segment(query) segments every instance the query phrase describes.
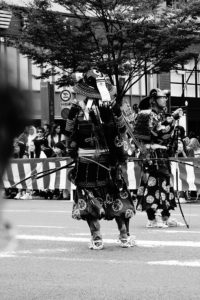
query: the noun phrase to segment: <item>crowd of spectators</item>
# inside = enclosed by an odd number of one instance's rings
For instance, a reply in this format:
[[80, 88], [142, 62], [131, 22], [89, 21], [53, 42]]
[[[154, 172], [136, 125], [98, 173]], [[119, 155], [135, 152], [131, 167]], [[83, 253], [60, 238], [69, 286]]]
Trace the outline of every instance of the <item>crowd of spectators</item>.
[[[59, 157], [63, 157], [67, 156], [66, 149], [66, 137], [59, 123], [56, 123], [51, 126], [49, 124], [45, 124], [42, 126], [36, 127], [32, 125], [25, 128], [24, 132], [20, 134], [19, 138], [15, 138], [13, 146], [14, 149], [13, 154], [13, 158], [17, 159], [22, 158], [22, 159], [41, 158]], [[40, 198], [49, 199], [65, 199], [69, 200], [70, 194], [68, 190], [45, 190], [41, 191], [35, 190], [36, 191], [28, 190], [21, 190], [14, 188], [16, 189], [7, 189], [5, 192], [5, 197], [9, 198], [24, 199]]]
[[[14, 146], [13, 158], [40, 158], [59, 157], [63, 157], [67, 156], [66, 147], [66, 137], [59, 123], [56, 123], [51, 126], [49, 124], [45, 124], [42, 126], [36, 127], [32, 125], [25, 128], [24, 132], [20, 134], [20, 136], [14, 140]], [[176, 126], [177, 134], [177, 157], [189, 157], [200, 158], [200, 146], [199, 137], [193, 132], [191, 132], [186, 136], [184, 127], [180, 126]], [[45, 199], [70, 199], [70, 192], [67, 190], [57, 190], [33, 191], [13, 189], [6, 189], [6, 197], [10, 198], [23, 199], [31, 199], [37, 197], [41, 197]], [[189, 192], [180, 192], [180, 199], [182, 203], [192, 198], [197, 198], [198, 196], [196, 191], [191, 191]]]

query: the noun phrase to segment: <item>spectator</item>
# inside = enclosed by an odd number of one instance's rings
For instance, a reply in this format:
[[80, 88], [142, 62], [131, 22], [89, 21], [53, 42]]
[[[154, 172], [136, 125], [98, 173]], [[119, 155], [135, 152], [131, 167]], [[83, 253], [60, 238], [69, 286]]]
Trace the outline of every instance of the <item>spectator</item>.
[[51, 150], [49, 147], [48, 142], [44, 135], [44, 128], [40, 127], [38, 127], [37, 130], [37, 134], [35, 138], [33, 140], [35, 147], [35, 157], [38, 158], [42, 158], [51, 156], [52, 151]]
[[59, 157], [65, 157], [67, 156], [65, 144], [64, 146], [63, 142], [59, 142], [55, 144], [54, 149], [54, 156]]
[[[199, 158], [200, 156], [200, 145], [198, 140], [195, 136], [195, 134], [190, 134], [190, 136], [192, 136], [189, 141], [187, 146], [188, 152], [188, 157], [192, 157]], [[188, 199], [193, 200], [191, 199], [195, 199], [197, 202], [198, 196], [198, 195], [197, 191], [193, 190], [192, 191], [188, 191]]]
[[183, 140], [180, 138], [178, 138], [178, 147], [177, 151], [178, 157], [187, 157], [187, 150]]
[[47, 138], [50, 136], [51, 132], [51, 126], [49, 124], [45, 123], [43, 126], [44, 130], [44, 134], [45, 138], [49, 139]]
[[28, 158], [36, 158], [35, 147], [35, 146], [33, 139], [30, 143], [28, 150]]
[[20, 149], [19, 142], [17, 138], [14, 139], [13, 150], [13, 158], [20, 158]]
[[191, 138], [189, 143], [187, 147], [189, 148], [187, 149], [192, 149], [194, 152], [194, 156], [195, 158], [199, 158], [200, 156], [200, 144], [197, 138], [193, 137], [194, 138]]
[[54, 124], [51, 135], [48, 137], [49, 145], [52, 147], [50, 148], [54, 148], [55, 144], [59, 142], [64, 141], [66, 140], [66, 136], [61, 132], [61, 126], [58, 124]]
[[[64, 144], [61, 142], [59, 142], [55, 144], [54, 149], [54, 155], [52, 156], [61, 157], [65, 157], [67, 156], [66, 152], [66, 148]], [[61, 190], [55, 190], [54, 193], [55, 198], [59, 200], [61, 199], [65, 200], [69, 200], [70, 197], [69, 192], [69, 191], [65, 189]]]
[[33, 141], [36, 137], [37, 135], [37, 131], [35, 127], [33, 126], [29, 126], [28, 130], [27, 141], [26, 145], [27, 147], [27, 151], [30, 156], [30, 150], [32, 149]]

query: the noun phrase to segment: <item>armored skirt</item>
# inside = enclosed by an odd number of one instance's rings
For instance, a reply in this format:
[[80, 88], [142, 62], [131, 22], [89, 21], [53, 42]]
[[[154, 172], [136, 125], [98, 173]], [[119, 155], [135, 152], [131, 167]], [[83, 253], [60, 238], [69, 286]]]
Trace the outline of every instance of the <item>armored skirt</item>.
[[111, 172], [108, 168], [109, 162], [109, 156], [105, 155], [101, 155], [96, 158], [89, 159], [86, 157], [79, 157], [71, 175], [71, 179], [77, 187], [76, 190], [75, 199], [72, 214], [72, 218], [86, 220], [91, 218], [94, 219], [99, 219], [103, 218], [110, 221], [116, 217], [131, 218], [135, 211], [134, 205], [132, 201], [130, 193], [128, 190], [121, 171], [120, 166], [115, 167]]
[[170, 165], [169, 161], [166, 160], [167, 156], [165, 150], [160, 149], [156, 150], [157, 158], [160, 158], [160, 160], [152, 160], [150, 159], [143, 163], [142, 174], [140, 185], [137, 192], [137, 210], [143, 211], [151, 208], [156, 211], [157, 209], [166, 210], [170, 210], [175, 208], [176, 204], [174, 190], [172, 185]]

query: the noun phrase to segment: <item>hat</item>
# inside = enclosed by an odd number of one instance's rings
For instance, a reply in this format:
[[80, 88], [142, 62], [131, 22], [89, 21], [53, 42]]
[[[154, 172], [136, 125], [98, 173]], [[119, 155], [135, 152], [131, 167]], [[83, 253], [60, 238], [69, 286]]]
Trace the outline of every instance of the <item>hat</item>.
[[138, 106], [140, 110], [143, 110], [151, 108], [150, 107], [150, 97], [146, 97], [143, 99], [142, 100], [139, 104], [139, 106]]
[[101, 95], [97, 86], [97, 81], [100, 80], [105, 81], [105, 85], [110, 95], [113, 96], [116, 94], [116, 90], [115, 88], [108, 79], [105, 79], [105, 76], [99, 71], [95, 69], [92, 69], [90, 70], [84, 74], [83, 78], [79, 80], [77, 84], [74, 87], [74, 92], [85, 96], [89, 98], [101, 99]]
[[160, 97], [167, 97], [167, 93], [169, 93], [169, 91], [167, 90], [162, 90], [158, 88], [156, 88], [151, 90], [148, 97], [143, 98], [139, 105], [139, 109], [142, 110], [149, 109], [150, 107], [150, 99], [152, 98], [156, 99]]
[[66, 147], [65, 146], [62, 142], [59, 142], [54, 145], [55, 148], [59, 148], [61, 151], [65, 151]]

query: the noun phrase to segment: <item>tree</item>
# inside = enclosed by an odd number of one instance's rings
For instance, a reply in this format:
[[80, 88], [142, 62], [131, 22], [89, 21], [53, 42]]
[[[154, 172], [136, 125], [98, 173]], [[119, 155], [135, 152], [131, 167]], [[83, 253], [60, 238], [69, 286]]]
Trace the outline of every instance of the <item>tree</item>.
[[[14, 45], [19, 48], [21, 52], [43, 67], [51, 64], [52, 68], [44, 70], [42, 77], [48, 77], [53, 74], [61, 74], [57, 82], [60, 86], [73, 83], [71, 74], [76, 71], [85, 71], [91, 67], [95, 67], [109, 76], [111, 82], [116, 84], [117, 89], [118, 101], [121, 102], [123, 97], [129, 88], [133, 85], [145, 74], [166, 71], [177, 67], [184, 61], [188, 59], [194, 54], [185, 50], [192, 44], [198, 42], [199, 36], [196, 18], [200, 13], [200, 2], [195, 0], [178, 10], [174, 11], [168, 8], [163, 9], [160, 5], [163, 1], [156, 0], [65, 0], [43, 1], [35, 0], [34, 5], [27, 7], [25, 11], [28, 16], [28, 26], [18, 38], [14, 40]], [[66, 9], [66, 14], [57, 13], [51, 10], [51, 3], [59, 4]], [[120, 77], [126, 74], [126, 79], [121, 86]]]

